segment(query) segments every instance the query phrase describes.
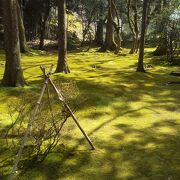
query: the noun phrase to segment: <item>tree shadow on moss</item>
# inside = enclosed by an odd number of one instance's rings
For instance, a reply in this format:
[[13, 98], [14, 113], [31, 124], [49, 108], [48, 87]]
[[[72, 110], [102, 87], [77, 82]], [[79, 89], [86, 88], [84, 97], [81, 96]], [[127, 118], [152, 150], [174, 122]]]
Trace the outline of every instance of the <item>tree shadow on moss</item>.
[[[163, 180], [168, 178], [173, 180], [179, 179], [180, 169], [179, 164], [180, 150], [180, 132], [179, 125], [173, 120], [162, 120], [162, 122], [155, 123], [151, 126], [147, 128], [138, 129], [128, 124], [118, 121], [116, 127], [119, 132], [112, 135], [111, 140], [100, 139], [93, 137], [99, 148], [94, 152], [88, 151], [77, 152], [78, 147], [84, 140], [71, 137], [76, 143], [72, 150], [60, 151], [58, 155], [51, 154], [43, 164], [35, 166], [31, 163], [22, 169], [22, 178], [26, 179], [28, 175], [31, 177], [41, 173], [47, 179], [55, 179], [68, 177], [74, 174], [75, 177], [81, 175], [81, 178], [88, 179], [144, 179]], [[166, 83], [171, 77], [161, 74], [152, 73], [142, 74], [127, 70], [121, 70], [109, 67], [109, 68], [103, 67], [95, 70], [95, 74], [90, 79], [74, 77], [70, 78], [61, 77], [61, 82], [65, 82], [71, 80], [76, 82], [80, 90], [82, 96], [86, 97], [86, 101], [79, 107], [79, 111], [87, 109], [91, 107], [104, 107], [111, 106], [112, 110], [111, 115], [113, 115], [109, 120], [107, 118], [88, 133], [91, 136], [109, 124], [117, 120], [117, 118], [126, 115], [131, 115], [134, 119], [143, 116], [141, 109], [148, 109], [156, 114], [159, 114], [159, 108], [165, 109], [169, 112], [177, 112], [180, 108], [180, 86], [167, 86]], [[30, 82], [38, 88], [32, 89], [33, 93], [38, 93], [43, 81], [39, 79]], [[148, 103], [139, 108], [132, 108], [131, 103], [141, 102]], [[173, 129], [174, 134], [163, 133], [158, 130], [162, 128], [168, 128]], [[21, 93], [11, 90], [6, 93], [10, 96], [21, 97]], [[101, 116], [103, 116], [103, 110], [98, 113], [94, 111], [94, 119], [100, 121]], [[135, 135], [136, 140], [124, 141], [126, 137]], [[121, 102], [118, 106], [114, 106], [113, 103], [117, 102]], [[90, 113], [86, 118], [91, 118]], [[101, 154], [101, 150], [106, 151]], [[30, 175], [32, 170], [34, 175]], [[123, 174], [126, 170], [128, 174]], [[150, 98], [141, 98], [147, 96]], [[106, 79], [108, 76], [110, 80]]]
[[[150, 126], [145, 128], [139, 129], [125, 123], [120, 123], [114, 126], [120, 131], [112, 135], [111, 141], [107, 141], [104, 139], [97, 139], [99, 145], [96, 151], [79, 151], [69, 152], [57, 154], [53, 154], [48, 157], [47, 161], [33, 169], [26, 171], [27, 176], [32, 170], [43, 175], [47, 179], [53, 179], [73, 177], [76, 179], [114, 179], [135, 180], [133, 179], [158, 180], [170, 179], [177, 180], [180, 178], [180, 166], [179, 162], [180, 158], [180, 124], [172, 119], [166, 119], [161, 122], [154, 123]], [[174, 132], [171, 134], [159, 131], [163, 128], [169, 128]], [[135, 137], [133, 140], [124, 141], [124, 139], [131, 135]]]

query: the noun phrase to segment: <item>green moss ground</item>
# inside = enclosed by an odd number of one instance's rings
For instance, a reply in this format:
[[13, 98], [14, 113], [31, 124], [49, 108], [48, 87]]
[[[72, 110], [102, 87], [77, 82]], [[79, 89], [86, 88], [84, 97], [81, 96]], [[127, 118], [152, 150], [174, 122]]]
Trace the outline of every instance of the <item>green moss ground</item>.
[[[169, 67], [163, 64], [163, 59], [156, 58], [151, 55], [152, 48], [146, 49], [145, 64], [152, 64], [152, 68], [146, 70], [149, 72], [145, 74], [135, 72], [137, 59], [137, 55], [118, 56], [111, 53], [98, 53], [93, 50], [89, 52], [73, 53], [69, 53], [68, 58], [72, 73], [67, 75], [61, 74], [52, 75], [54, 79], [59, 79], [63, 81], [70, 80], [76, 81], [82, 95], [87, 99], [76, 114], [80, 122], [93, 141], [97, 149], [94, 151], [89, 150], [89, 146], [70, 118], [66, 126], [70, 126], [72, 129], [64, 133], [62, 140], [65, 148], [62, 152], [58, 149], [51, 153], [43, 163], [39, 165], [31, 164], [21, 172], [17, 179], [50, 180], [48, 179], [92, 180], [108, 179], [133, 180], [180, 180], [180, 85], [165, 85], [170, 81], [180, 81], [180, 78], [168, 75], [172, 70], [178, 70], [178, 67]], [[15, 101], [20, 98], [23, 92], [38, 92], [42, 84], [41, 76], [40, 65], [49, 65], [52, 63], [56, 64], [57, 57], [55, 53], [49, 53], [33, 51], [27, 55], [23, 55], [23, 66], [25, 77], [30, 86], [23, 88], [6, 88], [0, 87], [0, 128], [2, 129], [10, 122], [7, 110], [7, 103], [13, 99]], [[7, 148], [1, 135], [0, 160], [0, 179], [7, 179], [14, 157], [12, 157], [11, 149]], [[0, 54], [0, 79], [2, 79], [4, 63], [4, 57], [2, 51]], [[129, 52], [125, 48], [124, 53]]]

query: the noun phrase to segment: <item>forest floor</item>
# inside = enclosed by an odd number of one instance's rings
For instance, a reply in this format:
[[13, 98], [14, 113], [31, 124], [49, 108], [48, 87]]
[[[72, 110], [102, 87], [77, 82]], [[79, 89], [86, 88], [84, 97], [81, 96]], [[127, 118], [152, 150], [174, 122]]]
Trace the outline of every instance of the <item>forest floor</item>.
[[[69, 52], [68, 57], [69, 63], [72, 73], [67, 75], [63, 74], [58, 74], [52, 75], [52, 79], [58, 79], [61, 81], [70, 81], [75, 82], [81, 95], [85, 100], [76, 113], [80, 123], [92, 140], [96, 147], [94, 151], [90, 150], [89, 144], [86, 142], [74, 123], [70, 118], [65, 126], [71, 126], [71, 130], [64, 133], [62, 137], [63, 151], [56, 149], [48, 155], [45, 161], [40, 164], [31, 164], [20, 171], [16, 179], [35, 180], [64, 179], [91, 180], [110, 179], [114, 180], [118, 179], [123, 180], [180, 180], [180, 85], [166, 84], [171, 81], [180, 81], [180, 77], [175, 77], [168, 75], [172, 71], [176, 71], [179, 67], [167, 66], [163, 57], [153, 57], [151, 54], [153, 48], [146, 49], [145, 61], [147, 73], [136, 73], [137, 55], [127, 55], [128, 49], [124, 50], [123, 55], [115, 55], [111, 53], [96, 53], [94, 49], [89, 52]], [[25, 77], [30, 86], [22, 88], [8, 88], [0, 87], [0, 179], [7, 179], [7, 175], [9, 174], [15, 157], [12, 154], [12, 148], [7, 147], [1, 130], [11, 122], [10, 119], [7, 106], [9, 102], [15, 102], [19, 99], [27, 92], [39, 92], [43, 81], [40, 76], [41, 72], [39, 66], [44, 65], [56, 64], [57, 58], [57, 54], [37, 51], [31, 51], [31, 53], [22, 56], [23, 66]], [[2, 79], [4, 62], [3, 52], [0, 52], [0, 79]]]

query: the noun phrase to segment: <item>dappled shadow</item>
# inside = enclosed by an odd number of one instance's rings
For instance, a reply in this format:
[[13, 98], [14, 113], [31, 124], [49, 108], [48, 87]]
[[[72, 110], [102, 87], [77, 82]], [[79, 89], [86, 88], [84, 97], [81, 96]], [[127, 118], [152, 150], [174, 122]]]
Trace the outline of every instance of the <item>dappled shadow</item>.
[[[75, 68], [71, 71], [79, 70], [78, 73], [86, 74], [82, 77], [72, 73], [71, 77], [62, 76], [58, 74], [52, 76], [53, 79], [58, 79], [60, 83], [71, 81], [76, 82], [82, 96], [85, 100], [78, 108], [78, 117], [83, 124], [94, 123], [91, 129], [88, 129], [88, 133], [97, 147], [97, 151], [91, 151], [83, 138], [77, 137], [69, 133], [63, 137], [65, 142], [73, 141], [74, 145], [63, 150], [57, 148], [57, 152], [51, 153], [43, 163], [35, 165], [30, 164], [21, 168], [22, 172], [20, 176], [24, 179], [29, 176], [32, 179], [41, 174], [43, 179], [56, 179], [60, 178], [83, 179], [123, 179], [127, 180], [142, 179], [162, 180], [166, 179], [171, 180], [176, 180], [180, 179], [180, 129], [179, 124], [173, 116], [163, 118], [167, 115], [162, 112], [171, 113], [180, 113], [180, 86], [176, 85], [170, 86], [166, 85], [167, 82], [180, 78], [169, 76], [165, 71], [159, 72], [154, 71], [150, 73], [143, 74], [134, 72], [135, 65], [131, 64], [123, 68], [108, 66], [113, 60], [108, 58], [103, 61], [99, 58], [92, 62], [88, 59], [77, 61], [78, 65], [86, 61], [90, 65], [80, 70]], [[20, 98], [24, 92], [28, 94], [26, 89], [19, 91], [19, 89], [1, 88], [0, 90], [8, 96]], [[36, 79], [31, 80], [30, 84], [34, 86], [27, 90], [36, 94], [39, 93], [43, 81], [37, 75]], [[144, 114], [148, 114], [152, 115], [158, 122], [152, 122], [145, 126], [140, 127], [141, 122], [148, 121]], [[33, 66], [29, 63], [25, 67], [30, 79], [36, 75], [28, 71]], [[90, 112], [81, 115], [81, 111], [92, 108]], [[12, 161], [9, 161], [4, 166], [12, 165]], [[71, 132], [77, 128], [72, 124]], [[137, 121], [138, 127], [130, 121]], [[1, 101], [4, 102], [7, 97], [2, 97]], [[101, 67], [97, 68], [92, 67], [94, 64]], [[8, 174], [8, 170], [2, 174], [3, 176]], [[83, 146], [86, 150], [78, 151]], [[124, 121], [123, 117], [127, 117], [128, 121]], [[41, 62], [38, 62], [35, 66], [39, 66]], [[102, 137], [97, 135], [102, 133]], [[46, 63], [50, 64], [51, 60]]]
[[[81, 73], [90, 73], [83, 78], [79, 78], [74, 76], [66, 78], [65, 76], [61, 77], [59, 75], [55, 75], [54, 78], [60, 78], [62, 82], [70, 79], [77, 83], [83, 96], [87, 96], [87, 100], [85, 105], [80, 108], [87, 108], [90, 106], [106, 106], [110, 104], [120, 97], [124, 99], [128, 102], [134, 101], [140, 101], [142, 96], [145, 95], [152, 97], [153, 101], [148, 103], [152, 103], [152, 105], [157, 104], [157, 106], [165, 102], [171, 102], [178, 106], [178, 95], [180, 98], [180, 93], [178, 92], [179, 86], [167, 86], [166, 83], [171, 80], [178, 79], [164, 74], [158, 74], [154, 73], [140, 74], [133, 72], [135, 71], [128, 68], [135, 67], [134, 65], [129, 65], [122, 69], [114, 67], [108, 66], [102, 66], [114, 60], [106, 58], [102, 63], [102, 59], [96, 59], [95, 64], [100, 66], [100, 68], [89, 68], [85, 67], [81, 69]], [[37, 86], [41, 87], [43, 80], [40, 79], [40, 75], [36, 75], [31, 72], [27, 69], [32, 68], [32, 64], [26, 62], [24, 69], [27, 73], [28, 79], [35, 78], [34, 80], [31, 80], [30, 85]], [[22, 93], [15, 93], [13, 90], [5, 89], [7, 95], [10, 96], [16, 95], [20, 97]], [[84, 62], [91, 62], [87, 58], [84, 60], [80, 60], [78, 59], [77, 63], [80, 64]], [[51, 64], [52, 60], [53, 59], [49, 59], [46, 61], [47, 65]], [[37, 61], [34, 65], [38, 67], [41, 63]], [[162, 95], [164, 91], [168, 91], [166, 95]], [[31, 88], [32, 91], [37, 90], [39, 93], [39, 89], [35, 89]], [[90, 64], [94, 64], [94, 60], [93, 62]], [[109, 77], [109, 79], [103, 80]]]
[[[175, 77], [167, 76], [163, 74], [150, 73], [144, 74], [136, 74], [133, 72], [116, 71], [112, 73], [107, 73], [107, 68], [103, 73], [99, 72], [96, 78], [95, 77], [91, 79], [85, 80], [79, 80], [77, 77], [72, 79], [77, 82], [79, 88], [82, 94], [83, 95], [88, 96], [89, 101], [86, 102], [86, 106], [83, 107], [87, 109], [89, 105], [94, 106], [98, 105], [106, 106], [118, 100], [122, 99], [122, 102], [126, 101], [126, 108], [129, 109], [128, 103], [134, 102], [141, 101], [147, 102], [149, 107], [156, 108], [163, 108], [172, 112], [176, 109], [177, 111], [180, 107], [180, 101], [179, 103], [180, 94], [180, 86], [176, 85], [172, 86], [168, 86], [166, 83]], [[104, 78], [109, 76], [112, 80], [105, 82], [99, 82]], [[143, 99], [144, 96], [148, 96], [148, 98]], [[122, 106], [117, 110], [121, 111]], [[169, 103], [171, 103], [171, 108], [169, 108]]]
[[[111, 141], [107, 141], [104, 139], [96, 139], [99, 145], [96, 151], [74, 151], [66, 149], [65, 151], [50, 154], [46, 161], [40, 165], [32, 165], [29, 169], [26, 169], [26, 175], [31, 173], [32, 170], [38, 173], [41, 173], [45, 179], [54, 179], [71, 177], [77, 179], [121, 179], [128, 180], [141, 179], [150, 180], [148, 179], [159, 180], [169, 179], [178, 180], [180, 177], [180, 124], [171, 119], [166, 119], [161, 122], [154, 123], [150, 126], [145, 128], [139, 129], [131, 125], [121, 122], [114, 126], [119, 130], [112, 134]], [[173, 133], [165, 133], [160, 129], [167, 128], [171, 129]], [[133, 138], [128, 139], [129, 135]], [[22, 173], [21, 177], [25, 178]], [[95, 161], [93, 157], [97, 157]]]

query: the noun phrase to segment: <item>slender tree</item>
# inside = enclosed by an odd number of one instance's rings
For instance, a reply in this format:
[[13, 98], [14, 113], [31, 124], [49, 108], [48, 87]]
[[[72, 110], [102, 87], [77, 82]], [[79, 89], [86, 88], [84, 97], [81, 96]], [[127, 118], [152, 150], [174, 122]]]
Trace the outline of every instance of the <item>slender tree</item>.
[[117, 46], [116, 47], [115, 54], [118, 54], [121, 48], [121, 37], [120, 33], [121, 29], [120, 24], [120, 19], [118, 11], [114, 0], [111, 0], [112, 5], [112, 9], [114, 9], [115, 13], [115, 15], [117, 22], [113, 20], [113, 17], [112, 20], [113, 24], [116, 34], [117, 38], [116, 39]]
[[46, 2], [45, 0], [43, 6], [42, 10], [43, 9], [41, 14], [41, 18], [40, 22], [41, 20], [40, 27], [40, 36], [39, 49], [42, 50], [44, 49], [44, 42], [46, 30], [47, 21], [49, 16], [51, 6], [50, 5], [50, 0], [46, 0]]
[[6, 61], [4, 74], [2, 82], [3, 85], [6, 86], [14, 87], [19, 86], [23, 86], [26, 84], [24, 79], [23, 74], [21, 67], [20, 47], [19, 42], [19, 33], [18, 26], [17, 7], [17, 0], [3, 0], [3, 7], [4, 27], [5, 45], [6, 57]]
[[102, 46], [103, 44], [103, 40], [104, 26], [105, 22], [104, 18], [105, 20], [104, 15], [104, 8], [102, 2], [100, 2], [99, 6], [99, 10], [97, 23], [97, 27], [95, 37], [95, 41], [97, 45]]
[[3, 13], [2, 0], [0, 0], [0, 48], [3, 44], [4, 40], [3, 25], [3, 18], [2, 15], [3, 17], [2, 11]]
[[70, 70], [68, 66], [67, 59], [67, 42], [66, 25], [66, 0], [58, 0], [58, 46], [59, 44], [58, 51], [58, 60], [57, 67], [55, 72], [57, 73], [59, 72], [70, 73]]
[[21, 10], [19, 2], [17, 0], [17, 13], [18, 25], [19, 35], [20, 49], [21, 53], [23, 53], [27, 52], [27, 46], [25, 32], [24, 24], [22, 16], [22, 10]]
[[145, 36], [146, 31], [147, 19], [148, 2], [148, 0], [143, 0], [143, 9], [142, 18], [141, 31], [140, 44], [139, 53], [138, 64], [137, 68], [137, 72], [145, 72], [144, 65], [143, 66], [144, 52]]
[[138, 0], [127, 0], [127, 17], [130, 29], [133, 36], [133, 44], [131, 49], [129, 53], [130, 54], [132, 54], [137, 53], [137, 52], [139, 48], [139, 35], [138, 18]]

